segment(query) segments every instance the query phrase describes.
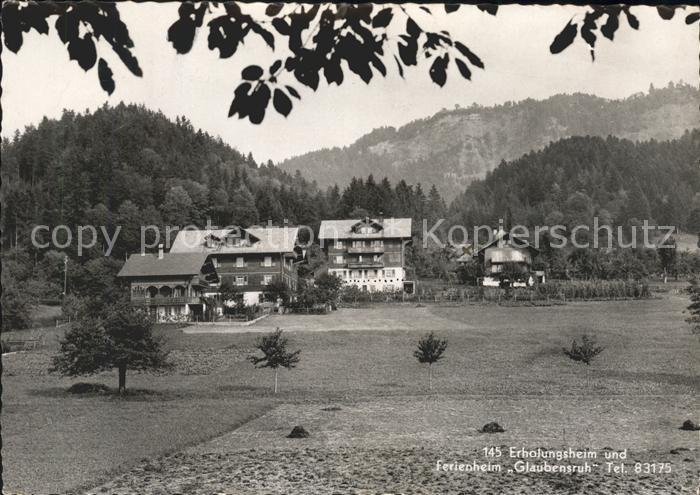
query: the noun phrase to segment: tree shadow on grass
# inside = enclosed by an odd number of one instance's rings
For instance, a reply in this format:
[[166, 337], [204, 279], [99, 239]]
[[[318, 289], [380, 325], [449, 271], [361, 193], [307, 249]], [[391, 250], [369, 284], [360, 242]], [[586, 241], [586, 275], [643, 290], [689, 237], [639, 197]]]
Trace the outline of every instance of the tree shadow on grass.
[[109, 400], [130, 401], [164, 401], [175, 400], [183, 398], [183, 394], [171, 391], [160, 391], [138, 388], [127, 389], [124, 393], [119, 394], [118, 389], [114, 387], [109, 387], [100, 383], [95, 383], [79, 382], [67, 388], [61, 387], [49, 387], [33, 389], [28, 391], [30, 395], [47, 398], [56, 398], [65, 399], [72, 398], [79, 399], [100, 398]]

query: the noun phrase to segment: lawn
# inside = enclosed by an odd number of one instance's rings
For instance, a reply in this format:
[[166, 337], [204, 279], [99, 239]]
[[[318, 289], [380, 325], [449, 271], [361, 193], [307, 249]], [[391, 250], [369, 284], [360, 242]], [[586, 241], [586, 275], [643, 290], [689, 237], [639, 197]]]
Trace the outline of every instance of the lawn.
[[[498, 443], [559, 446], [568, 443], [595, 448], [633, 448], [644, 459], [656, 448], [666, 459], [670, 449], [697, 447], [697, 433], [677, 430], [684, 419], [697, 419], [700, 363], [700, 344], [683, 322], [686, 299], [669, 293], [663, 299], [530, 307], [398, 305], [342, 310], [326, 316], [277, 315], [224, 334], [186, 334], [174, 327], [161, 328], [177, 368], [166, 375], [128, 375], [127, 386], [137, 391], [125, 399], [104, 396], [74, 397], [63, 391], [74, 381], [44, 374], [52, 348], [4, 357], [3, 435], [6, 490], [61, 493], [106, 482], [105, 491], [121, 493], [142, 484], [151, 493], [168, 479], [163, 491], [253, 493], [260, 489], [271, 493], [367, 490], [408, 490], [401, 473], [415, 469], [413, 481], [425, 480], [425, 493], [445, 491], [446, 486], [460, 487], [465, 478], [423, 475], [444, 452], [470, 459], [489, 441], [475, 430], [491, 420], [502, 422], [507, 432], [496, 435]], [[271, 371], [254, 369], [247, 359], [259, 334], [279, 326], [289, 333], [291, 349], [303, 349], [298, 369], [280, 372], [280, 393], [273, 398]], [[445, 359], [435, 366], [432, 392], [427, 389], [427, 370], [411, 356], [417, 338], [429, 329], [450, 340]], [[560, 350], [581, 333], [595, 333], [606, 349], [590, 367], [568, 360]], [[698, 467], [695, 451], [673, 460], [677, 475], [664, 481], [641, 479], [638, 492], [684, 485]], [[521, 477], [524, 493], [546, 493], [547, 480]], [[297, 442], [283, 438], [296, 423], [308, 428], [313, 437]], [[89, 380], [115, 386], [117, 376], [106, 372]], [[612, 489], [618, 480], [590, 478]], [[482, 488], [500, 493], [489, 477]], [[361, 486], [333, 484], [362, 478]], [[268, 487], [255, 483], [264, 475], [270, 479]]]

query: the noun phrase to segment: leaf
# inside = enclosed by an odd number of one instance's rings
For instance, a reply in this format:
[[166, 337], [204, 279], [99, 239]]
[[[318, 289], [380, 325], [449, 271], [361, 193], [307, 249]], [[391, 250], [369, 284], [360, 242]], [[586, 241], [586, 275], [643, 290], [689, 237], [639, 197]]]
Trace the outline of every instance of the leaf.
[[581, 36], [588, 45], [593, 49], [596, 43], [597, 37], [594, 31], [597, 29], [596, 20], [603, 15], [603, 10], [594, 8], [594, 10], [586, 13], [584, 17], [584, 22], [581, 28]]
[[244, 82], [239, 85], [234, 92], [234, 98], [231, 104], [228, 115], [230, 117], [236, 114], [239, 114], [239, 118], [243, 118], [248, 115], [248, 111], [247, 107], [248, 93], [252, 86], [250, 82]]
[[468, 59], [471, 64], [482, 69], [484, 68], [484, 65], [480, 58], [476, 55], [466, 46], [457, 40], [454, 45], [460, 52], [463, 55]]
[[171, 42], [177, 53], [182, 54], [186, 54], [191, 50], [193, 43], [196, 29], [196, 25], [194, 21], [188, 17], [181, 18], [171, 25], [167, 33], [167, 40]]
[[417, 54], [418, 46], [416, 40], [408, 37], [404, 37], [405, 41], [405, 44], [399, 42], [398, 47], [399, 55], [403, 63], [408, 66], [417, 65]]
[[275, 89], [273, 99], [273, 105], [277, 112], [287, 117], [292, 109], [292, 103], [288, 96], [280, 89]]
[[619, 22], [618, 18], [619, 12], [614, 13], [608, 13], [607, 21], [601, 28], [601, 33], [607, 38], [612, 41], [614, 38], [614, 34], [619, 26]]
[[639, 29], [639, 22], [636, 16], [629, 11], [629, 8], [624, 8], [623, 10], [626, 16], [628, 23], [630, 27], [636, 30]]
[[445, 10], [447, 14], [452, 13], [457, 11], [458, 9], [459, 11], [460, 5], [458, 4], [445, 4]]
[[400, 61], [396, 55], [394, 55], [394, 58], [396, 62], [398, 68], [399, 74], [401, 78], [404, 78], [404, 72], [403, 67]]
[[121, 45], [117, 44], [118, 45], [112, 45], [114, 50], [131, 73], [139, 77], [143, 75], [142, 69], [140, 67], [137, 58], [133, 55], [129, 49]]
[[241, 73], [241, 77], [245, 80], [251, 81], [254, 80], [258, 80], [262, 78], [264, 72], [262, 68], [256, 65], [250, 65], [243, 69]]
[[392, 8], [385, 8], [377, 13], [372, 20], [372, 26], [375, 28], [384, 28], [388, 26], [392, 20], [393, 16]]
[[287, 85], [285, 87], [291, 96], [292, 96], [298, 99], [301, 99], [300, 95], [294, 87]]
[[107, 62], [101, 57], [98, 62], [98, 76], [101, 87], [110, 95], [112, 94], [115, 88], [115, 83], [113, 79], [113, 73]]
[[258, 24], [254, 22], [249, 24], [251, 30], [260, 36], [265, 42], [268, 46], [274, 50], [275, 46], [275, 42], [274, 35], [270, 32]]
[[658, 13], [661, 18], [665, 20], [669, 20], [673, 18], [675, 14], [675, 8], [669, 6], [661, 5], [657, 5], [656, 8]]
[[251, 123], [258, 124], [263, 121], [270, 98], [270, 88], [265, 84], [259, 84], [249, 93], [252, 86], [250, 82], [244, 82], [237, 87], [234, 93], [234, 97], [229, 110], [229, 118], [237, 113], [240, 119], [247, 117]]
[[[58, 16], [55, 23], [56, 30], [59, 37], [64, 44], [67, 44], [70, 40], [75, 39], [79, 36], [79, 22], [74, 10], [65, 14]], [[7, 6], [2, 13], [4, 18], [6, 15]]]
[[432, 11], [430, 11], [427, 7], [423, 6], [418, 7], [425, 12], [431, 15], [432, 15]]
[[416, 37], [421, 33], [421, 29], [413, 19], [409, 17], [407, 20], [406, 26], [406, 30], [408, 34], [414, 37]]
[[274, 3], [268, 5], [264, 13], [268, 16], [273, 17], [280, 13], [283, 7], [283, 4], [279, 3]]
[[470, 80], [471, 80], [471, 72], [466, 63], [457, 57], [455, 60], [457, 66], [460, 73], [465, 79]]
[[685, 23], [688, 25], [698, 21], [700, 18], [700, 13], [696, 12], [696, 13], [689, 14], [685, 19]]
[[208, 24], [209, 28], [208, 44], [209, 50], [219, 49], [220, 54], [220, 58], [226, 58], [231, 57], [235, 53], [245, 34], [241, 28], [240, 23], [236, 22], [232, 22], [231, 18], [227, 16], [221, 16], [211, 20]]
[[476, 6], [482, 11], [486, 12], [491, 15], [496, 17], [498, 9], [498, 5], [492, 4], [480, 4]]
[[556, 54], [560, 53], [568, 47], [574, 40], [577, 34], [578, 30], [578, 25], [570, 21], [564, 28], [554, 39], [550, 47], [550, 51], [552, 54]]
[[281, 67], [282, 63], [282, 61], [278, 59], [269, 67], [269, 71], [271, 75], [276, 73]]
[[97, 54], [95, 45], [92, 39], [92, 35], [88, 32], [84, 38], [76, 38], [68, 43], [67, 47], [69, 55], [69, 59], [77, 61], [81, 68], [85, 71], [87, 71], [93, 67], [97, 60]]
[[10, 50], [15, 53], [19, 51], [23, 43], [23, 37], [18, 16], [19, 3], [7, 3], [2, 5], [2, 32], [5, 46]]
[[[26, 4], [23, 4], [22, 15], [23, 13], [23, 22], [29, 27], [34, 29], [41, 34], [48, 34], [49, 30], [48, 24], [46, 20], [47, 12], [43, 9], [41, 5], [34, 3], [30, 3]], [[3, 10], [3, 16], [6, 14]]]
[[342, 69], [340, 64], [340, 60], [336, 57], [335, 57], [330, 60], [324, 65], [324, 75], [328, 84], [335, 83], [339, 86], [342, 84], [344, 78]]
[[273, 26], [282, 36], [289, 36], [291, 30], [289, 25], [285, 19], [279, 18], [275, 18], [271, 21]]
[[446, 54], [440, 57], [436, 57], [429, 71], [429, 74], [434, 83], [438, 84], [441, 88], [446, 83], [447, 75], [446, 71], [449, 63], [449, 56], [450, 55]]

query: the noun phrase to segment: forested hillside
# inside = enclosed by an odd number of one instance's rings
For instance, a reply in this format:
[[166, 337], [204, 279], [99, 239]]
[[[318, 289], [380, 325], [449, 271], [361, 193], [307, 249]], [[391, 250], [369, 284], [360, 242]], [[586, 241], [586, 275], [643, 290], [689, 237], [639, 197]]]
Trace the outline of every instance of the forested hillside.
[[[66, 286], [69, 297], [63, 298], [64, 308], [70, 315], [76, 304], [93, 304], [94, 311], [124, 295], [115, 277], [126, 256], [141, 249], [141, 226], [158, 226], [164, 242], [165, 226], [205, 225], [209, 218], [213, 225], [248, 225], [272, 221], [274, 225], [299, 224], [316, 228], [322, 218], [358, 217], [370, 213], [421, 218], [425, 215], [445, 215], [445, 203], [434, 188], [425, 193], [420, 185], [412, 186], [402, 181], [394, 186], [388, 180], [356, 179], [342, 189], [337, 186], [321, 190], [314, 183], [304, 180], [300, 174], [289, 175], [268, 162], [262, 166], [222, 141], [196, 129], [183, 117], [173, 122], [160, 113], [139, 106], [122, 104], [80, 114], [68, 110], [57, 120], [47, 119], [2, 142], [2, 279], [3, 329], [28, 327], [31, 307], [41, 300], [58, 300], [64, 285], [64, 257], [68, 255]], [[58, 231], [54, 242], [41, 249], [31, 243], [31, 232], [35, 225], [46, 225], [51, 229], [64, 224], [71, 232], [72, 242], [68, 243], [66, 230]], [[78, 226], [95, 226], [98, 234], [97, 242], [78, 256]], [[38, 242], [51, 242], [49, 231], [39, 231]], [[105, 257], [109, 244], [101, 228], [116, 242]], [[87, 232], [82, 244], [90, 244], [93, 238]]]
[[490, 107], [475, 105], [442, 111], [431, 117], [415, 121], [398, 129], [391, 127], [376, 129], [345, 148], [323, 149], [284, 161], [279, 166], [290, 172], [300, 169], [306, 178], [317, 180], [321, 186], [346, 183], [353, 177], [373, 173], [377, 176], [386, 176], [393, 181], [404, 179], [409, 183], [435, 183], [443, 196], [450, 200], [463, 191], [471, 181], [482, 178], [504, 160], [514, 160], [531, 151], [541, 149], [551, 142], [571, 136], [615, 136], [632, 140], [666, 140], [680, 137], [684, 131], [700, 126], [700, 93], [696, 87], [682, 84], [672, 84], [662, 89], [651, 89], [645, 94], [637, 94], [621, 100], [610, 100], [585, 94], [557, 95], [542, 101], [529, 99]]
[[507, 215], [512, 222], [527, 225], [590, 224], [593, 216], [599, 216], [601, 224], [620, 225], [641, 225], [642, 220], [649, 220], [650, 224], [673, 225], [695, 232], [700, 231], [700, 130], [695, 129], [672, 141], [650, 141], [638, 143], [614, 137], [573, 137], [550, 144], [543, 150], [529, 153], [514, 161], [502, 164], [482, 180], [473, 182], [452, 204], [450, 209], [452, 221], [468, 225], [492, 224], [497, 219]]
[[435, 189], [424, 192], [422, 187], [399, 182], [395, 187], [387, 181], [354, 179], [346, 188], [332, 187], [321, 191], [315, 183], [306, 181], [300, 173], [289, 175], [270, 163], [261, 165], [220, 140], [194, 128], [184, 116], [171, 123], [164, 115], [139, 106], [121, 104], [115, 107], [103, 107], [92, 113], [78, 114], [67, 110], [59, 120], [47, 120], [2, 143], [3, 246], [28, 245], [31, 226], [65, 224], [74, 229], [79, 225], [121, 226], [120, 242], [113, 254], [119, 256], [138, 250], [140, 225], [205, 225], [208, 218], [215, 225], [249, 225], [270, 220], [277, 225], [284, 223], [316, 226], [322, 218], [344, 217], [365, 210], [386, 215], [405, 215], [421, 218], [428, 211], [445, 212], [444, 202]]

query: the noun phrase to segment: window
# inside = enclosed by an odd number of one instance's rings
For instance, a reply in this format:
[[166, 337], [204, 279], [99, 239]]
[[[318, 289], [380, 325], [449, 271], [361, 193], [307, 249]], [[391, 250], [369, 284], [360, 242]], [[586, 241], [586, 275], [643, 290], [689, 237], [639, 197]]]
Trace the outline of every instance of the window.
[[344, 248], [344, 244], [342, 240], [336, 240], [335, 243], [335, 247], [338, 249], [342, 249]]
[[374, 255], [373, 257], [373, 261], [376, 262], [382, 261], [381, 260], [381, 256], [379, 255]]
[[394, 277], [394, 272], [396, 272], [392, 269], [386, 269], [388, 270], [384, 270], [384, 277]]
[[236, 262], [236, 267], [238, 268], [242, 268], [246, 266], [245, 261], [243, 257], [237, 257]]
[[243, 286], [248, 284], [248, 280], [247, 276], [236, 276], [235, 279], [235, 285], [238, 286]]
[[353, 241], [353, 247], [357, 248], [361, 248], [364, 247], [364, 241], [358, 240], [357, 241]]
[[265, 256], [263, 261], [262, 266], [269, 267], [273, 266], [272, 261], [272, 257], [270, 256]]
[[217, 268], [219, 267], [219, 263], [217, 258], [215, 257], [212, 258], [212, 263], [215, 268]]
[[335, 256], [335, 263], [338, 264], [342, 264], [344, 263], [344, 259], [342, 255], [338, 255], [340, 256]]
[[263, 285], [268, 285], [272, 283], [272, 275], [264, 275], [263, 278]]
[[399, 253], [388, 253], [388, 261], [392, 263], [397, 263], [401, 261], [401, 254]]

